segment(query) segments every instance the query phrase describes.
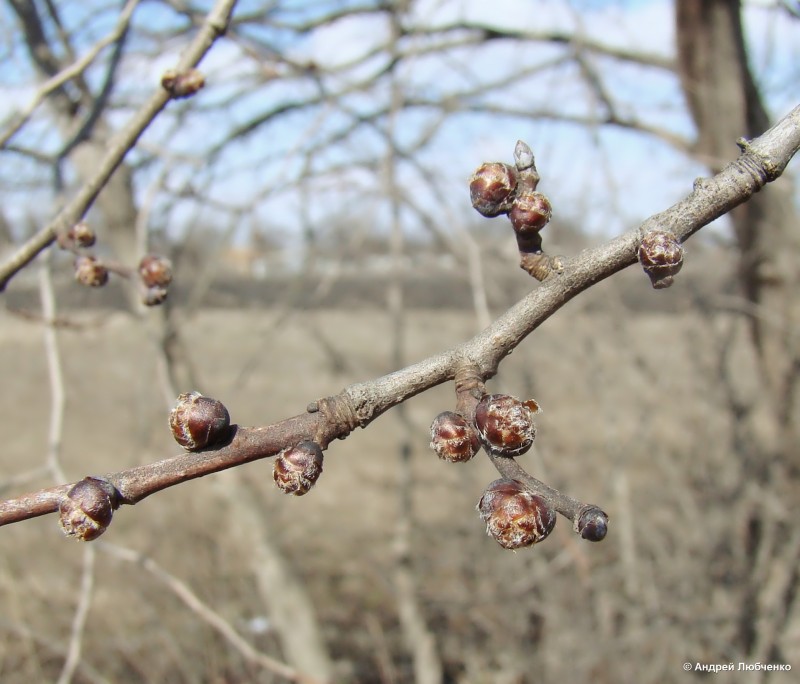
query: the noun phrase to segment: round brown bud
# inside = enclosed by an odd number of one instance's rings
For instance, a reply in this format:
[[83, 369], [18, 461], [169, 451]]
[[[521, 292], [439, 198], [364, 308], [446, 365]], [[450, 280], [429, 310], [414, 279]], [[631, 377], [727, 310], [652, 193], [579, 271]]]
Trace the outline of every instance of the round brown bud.
[[142, 295], [142, 303], [146, 306], [156, 306], [162, 304], [167, 299], [168, 291], [165, 287], [153, 287], [147, 288]]
[[205, 80], [203, 74], [198, 70], [193, 68], [183, 72], [172, 69], [166, 70], [162, 76], [161, 83], [162, 87], [169, 92], [172, 97], [178, 99], [192, 96], [202, 88], [205, 84]]
[[523, 402], [513, 396], [502, 394], [483, 395], [475, 408], [475, 424], [481, 442], [492, 454], [500, 456], [517, 456], [527, 452], [533, 443], [536, 433], [533, 415], [540, 410], [535, 401]]
[[185, 449], [191, 451], [200, 450], [213, 445], [225, 439], [229, 435], [230, 419], [228, 411], [222, 402], [202, 395], [198, 392], [180, 394], [176, 404], [169, 415], [169, 423], [174, 439]]
[[274, 482], [283, 492], [297, 496], [301, 496], [307, 493], [315, 484], [322, 472], [323, 460], [323, 453], [319, 445], [312, 441], [304, 441], [295, 446], [285, 449], [278, 454], [274, 463], [273, 476]]
[[579, 514], [574, 523], [574, 531], [584, 539], [594, 542], [602, 541], [606, 536], [608, 529], [608, 515], [604, 512], [595, 506], [586, 506]]
[[430, 446], [440, 459], [452, 462], [467, 462], [480, 450], [480, 442], [474, 427], [461, 415], [450, 411], [446, 411], [439, 414], [434, 420], [431, 426], [431, 439]]
[[79, 256], [75, 261], [75, 279], [81, 284], [92, 287], [100, 287], [107, 283], [109, 276], [107, 268], [96, 258], [92, 256]]
[[647, 233], [642, 240], [638, 250], [638, 259], [645, 272], [650, 278], [653, 288], [658, 289], [668, 288], [673, 282], [674, 276], [682, 269], [684, 253], [682, 245], [672, 233], [664, 230], [654, 230]]
[[538, 233], [550, 220], [552, 213], [552, 208], [549, 200], [544, 194], [533, 191], [526, 191], [517, 195], [512, 204], [509, 214], [509, 218], [516, 232], [521, 235], [529, 233]]
[[145, 255], [140, 261], [138, 268], [138, 272], [141, 279], [145, 286], [149, 288], [165, 288], [172, 282], [172, 266], [170, 260], [164, 257], [157, 255]]
[[77, 483], [68, 491], [59, 504], [59, 524], [64, 534], [81, 541], [92, 541], [104, 533], [110, 524], [114, 511], [118, 506], [116, 489], [108, 482], [94, 477], [87, 477]]
[[486, 524], [487, 534], [493, 538], [505, 549], [515, 549], [532, 545], [545, 539], [552, 531], [556, 523], [556, 513], [543, 498], [529, 491], [519, 481], [502, 478], [494, 481], [488, 486], [480, 500], [478, 506], [481, 518]]
[[473, 174], [470, 179], [470, 194], [473, 207], [482, 215], [490, 218], [506, 213], [511, 209], [514, 193], [518, 179], [518, 171], [512, 166], [499, 162], [483, 163]]
[[80, 248], [87, 248], [95, 245], [96, 237], [94, 232], [85, 221], [81, 221], [70, 228], [67, 232], [67, 238], [71, 243]]

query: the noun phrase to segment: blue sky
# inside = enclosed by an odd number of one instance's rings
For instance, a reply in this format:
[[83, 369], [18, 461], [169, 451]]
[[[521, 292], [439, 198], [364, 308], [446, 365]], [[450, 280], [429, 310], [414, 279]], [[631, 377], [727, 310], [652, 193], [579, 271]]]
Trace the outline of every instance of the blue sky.
[[[255, 86], [270, 64], [247, 55], [237, 43], [222, 40], [202, 64], [209, 85], [193, 102], [171, 104], [168, 114], [149, 130], [131, 159], [139, 162], [158, 149], [161, 160], [141, 174], [138, 187], [142, 196], [166, 164], [172, 189], [191, 182], [197, 191], [221, 202], [249, 208], [265, 223], [290, 233], [300, 230], [303, 215], [321, 227], [334, 216], [372, 217], [377, 228], [386, 223], [385, 189], [375, 165], [385, 153], [386, 141], [377, 129], [366, 127], [324, 150], [313, 145], [352, 123], [354, 115], [372, 112], [390, 100], [386, 85], [349, 94], [346, 98], [282, 117], [210, 158], [207, 150], [229, 130], [268, 108], [317, 92], [313, 81], [295, 78], [277, 63], [277, 77], [264, 86]], [[471, 171], [486, 160], [510, 161], [515, 141], [523, 138], [533, 147], [543, 179], [541, 189], [552, 197], [555, 216], [567, 217], [597, 236], [616, 234], [681, 197], [703, 169], [655, 138], [611, 127], [585, 127], [547, 117], [485, 115], [458, 110], [437, 128], [417, 160], [436, 175], [438, 186], [428, 187], [412, 164], [400, 163], [398, 179], [434, 215], [438, 209], [464, 223], [472, 220], [465, 185]], [[427, 27], [465, 20], [510, 28], [522, 26], [539, 31], [570, 31], [611, 44], [667, 57], [673, 54], [674, 36], [671, 3], [658, 0], [620, 1], [421, 0], [414, 4], [413, 22]], [[442, 100], [449, 90], [479, 86], [491, 77], [547, 63], [563, 54], [563, 48], [498, 42], [474, 51], [454, 51], [446, 57], [421, 55], [406, 61], [396, 74], [400, 89], [411, 95]], [[800, 22], [767, 10], [764, 2], [750, 4], [744, 16], [752, 62], [774, 114], [782, 115], [800, 100]], [[173, 64], [187, 37], [163, 40], [166, 30], [186, 22], [162, 5], [145, 1], [135, 14], [135, 24], [152, 35], [135, 39], [121, 72], [114, 123], [123, 126], [134, 106], [152, 92], [162, 71]], [[674, 76], [602, 59], [593, 62], [613, 93], [621, 112], [690, 138], [693, 130]], [[385, 16], [347, 19], [300, 36], [274, 28], [253, 32], [286, 52], [295, 62], [342, 66], [368, 52], [388, 34]], [[562, 64], [533, 74], [516, 87], [473, 96], [472, 101], [513, 107], [525, 113], [541, 110], [590, 115], [597, 104], [575, 78], [575, 66]], [[81, 25], [83, 47], [110, 31], [116, 13], [92, 12], [89, 3], [64, 3], [66, 23]], [[437, 123], [438, 111], [420, 106], [397, 115], [393, 134], [402, 146], [410, 146]], [[33, 92], [25, 83], [31, 73], [22, 67], [1, 72], [0, 120]], [[327, 87], [342, 89], [384, 66], [386, 56], [377, 56], [366, 64], [342, 71]], [[47, 148], [57, 142], [44, 110], [20, 142]], [[337, 168], [304, 188], [316, 198], [312, 205], [292, 185], [307, 168], [321, 173], [325, 167]], [[176, 227], [191, 213], [189, 205], [168, 212], [166, 195], [153, 220]], [[2, 56], [17, 66], [25, 63], [11, 38]], [[15, 179], [38, 173], [31, 164], [16, 159]], [[248, 0], [239, 5], [239, 13], [253, 11], [263, 3]], [[345, 2], [314, 3], [315, 8], [340, 7]], [[290, 9], [307, 4], [299, 0], [283, 5]], [[408, 230], [419, 228], [409, 213]], [[9, 155], [1, 156], [0, 166], [9, 164]]]

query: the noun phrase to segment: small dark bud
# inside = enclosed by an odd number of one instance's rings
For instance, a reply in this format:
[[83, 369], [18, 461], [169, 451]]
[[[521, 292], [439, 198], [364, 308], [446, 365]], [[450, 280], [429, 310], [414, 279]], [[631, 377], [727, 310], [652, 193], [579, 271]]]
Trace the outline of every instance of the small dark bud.
[[157, 286], [148, 288], [144, 291], [142, 298], [142, 303], [146, 306], [157, 306], [163, 303], [168, 298], [168, 291], [166, 288]]
[[483, 395], [475, 408], [475, 424], [480, 440], [487, 450], [494, 455], [512, 457], [523, 454], [528, 451], [533, 443], [536, 433], [533, 415], [540, 410], [535, 401], [523, 402], [509, 395], [499, 394]]
[[666, 288], [673, 284], [674, 277], [682, 268], [684, 255], [683, 246], [671, 232], [660, 230], [655, 230], [646, 234], [640, 244], [638, 252], [638, 259], [645, 272], [650, 278], [653, 288], [658, 289]]
[[319, 445], [312, 441], [304, 441], [295, 446], [285, 449], [278, 454], [274, 463], [273, 476], [274, 482], [283, 492], [297, 496], [301, 496], [307, 493], [315, 484], [322, 472], [323, 460], [323, 453]]
[[109, 482], [97, 478], [87, 477], [75, 484], [67, 493], [59, 504], [59, 523], [64, 534], [81, 541], [92, 541], [104, 533], [110, 524], [114, 511], [118, 506], [116, 490]]
[[81, 248], [87, 248], [93, 246], [96, 240], [96, 235], [86, 222], [81, 221], [70, 228], [67, 232], [67, 238], [74, 246]]
[[170, 94], [175, 99], [190, 97], [200, 90], [205, 84], [205, 80], [203, 75], [198, 69], [190, 69], [184, 72], [179, 72], [173, 69], [169, 69], [162, 75], [161, 84]]
[[448, 411], [439, 414], [434, 420], [431, 426], [431, 439], [430, 446], [440, 459], [452, 462], [467, 462], [480, 450], [480, 441], [474, 428], [462, 415]]
[[478, 506], [481, 518], [486, 524], [487, 534], [493, 538], [503, 547], [511, 550], [532, 545], [545, 539], [552, 531], [556, 523], [556, 513], [543, 498], [529, 491], [518, 481], [503, 478], [494, 481], [488, 486], [480, 500]]
[[602, 541], [606, 536], [608, 529], [608, 518], [607, 514], [595, 506], [588, 506], [583, 509], [575, 520], [574, 525], [575, 532], [588, 541], [597, 542]]
[[509, 214], [509, 218], [517, 234], [522, 235], [530, 233], [538, 233], [550, 220], [552, 213], [550, 201], [544, 194], [533, 191], [519, 193], [514, 200]]
[[140, 261], [138, 268], [139, 276], [146, 287], [151, 288], [158, 287], [165, 288], [172, 282], [172, 266], [170, 260], [164, 257], [157, 255], [146, 255]]
[[185, 449], [191, 451], [200, 450], [213, 445], [225, 439], [229, 435], [230, 419], [228, 411], [222, 402], [202, 395], [198, 392], [192, 392], [179, 395], [175, 406], [170, 413], [169, 422], [173, 437]]
[[75, 279], [81, 284], [92, 287], [99, 287], [105, 285], [108, 281], [109, 276], [107, 268], [96, 258], [92, 256], [78, 256], [75, 261]]
[[482, 215], [490, 218], [506, 213], [511, 209], [514, 191], [517, 184], [518, 174], [515, 168], [507, 164], [496, 162], [482, 164], [474, 173], [470, 179], [470, 194], [473, 207]]

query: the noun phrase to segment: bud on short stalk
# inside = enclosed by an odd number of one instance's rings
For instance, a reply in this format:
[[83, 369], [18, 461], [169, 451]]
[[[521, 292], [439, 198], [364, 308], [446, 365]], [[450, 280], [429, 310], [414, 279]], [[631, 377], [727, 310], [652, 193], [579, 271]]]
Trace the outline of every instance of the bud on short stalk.
[[445, 411], [439, 414], [434, 420], [431, 426], [431, 439], [430, 446], [440, 459], [451, 462], [467, 462], [480, 450], [480, 442], [474, 427], [460, 414], [449, 411]]
[[162, 304], [168, 298], [168, 290], [164, 287], [155, 286], [146, 289], [142, 294], [142, 303], [146, 306], [156, 306]]
[[78, 248], [87, 248], [95, 245], [96, 237], [94, 232], [85, 221], [81, 221], [71, 227], [67, 232], [67, 239]]
[[150, 254], [143, 257], [140, 261], [138, 268], [138, 272], [142, 282], [147, 288], [165, 288], [172, 282], [172, 266], [170, 260], [164, 257]]
[[540, 409], [534, 400], [523, 402], [513, 396], [502, 394], [491, 394], [483, 396], [476, 406], [475, 415], [475, 424], [480, 440], [487, 450], [494, 455], [512, 457], [523, 454], [528, 451], [533, 443], [536, 433], [533, 417]]
[[488, 486], [480, 500], [478, 506], [481, 518], [486, 524], [487, 534], [493, 538], [504, 548], [512, 550], [533, 545], [545, 539], [552, 531], [556, 523], [556, 513], [543, 498], [529, 491], [519, 481], [502, 478], [493, 482]]
[[597, 542], [601, 541], [606, 537], [608, 529], [608, 518], [607, 514], [595, 506], [590, 505], [581, 510], [574, 523], [574, 528], [575, 532], [588, 541]]
[[230, 416], [225, 406], [218, 400], [203, 396], [198, 392], [192, 392], [179, 395], [175, 406], [170, 413], [169, 422], [174, 439], [185, 449], [189, 451], [197, 451], [221, 442], [228, 437], [230, 430]]
[[273, 478], [276, 485], [285, 493], [297, 496], [301, 496], [307, 493], [315, 484], [322, 472], [323, 460], [323, 453], [319, 445], [312, 441], [305, 441], [279, 452], [274, 464]]
[[515, 231], [519, 236], [531, 233], [538, 233], [550, 220], [552, 213], [552, 208], [549, 200], [544, 194], [533, 191], [527, 191], [519, 194], [514, 200], [509, 215], [510, 219]]
[[79, 256], [75, 261], [75, 279], [81, 284], [92, 287], [101, 287], [107, 283], [109, 276], [107, 268], [96, 258], [92, 256]]
[[482, 215], [489, 218], [498, 216], [507, 212], [511, 209], [514, 193], [518, 179], [518, 171], [512, 166], [499, 162], [483, 163], [474, 173], [470, 179], [470, 194], [473, 207]]
[[116, 490], [109, 482], [97, 478], [87, 477], [75, 484], [66, 494], [59, 504], [59, 524], [65, 535], [81, 541], [92, 541], [104, 533], [110, 524], [114, 510], [118, 507]]

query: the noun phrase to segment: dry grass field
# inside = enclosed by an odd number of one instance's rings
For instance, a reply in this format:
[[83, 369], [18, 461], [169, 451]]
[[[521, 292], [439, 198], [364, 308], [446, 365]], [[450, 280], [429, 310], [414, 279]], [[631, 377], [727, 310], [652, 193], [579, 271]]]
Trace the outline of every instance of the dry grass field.
[[[252, 666], [143, 565], [121, 560], [110, 546], [140, 551], [177, 578], [263, 652], [282, 657], [270, 627], [270, 608], [258, 600], [245, 521], [232, 514], [231, 491], [251, 500], [251, 506], [310, 593], [341, 682], [412, 682], [411, 662], [400, 632], [393, 577], [395, 533], [399, 516], [399, 440], [408, 435], [413, 446], [413, 562], [421, 604], [444, 663], [447, 682], [470, 684], [687, 682], [701, 676], [683, 671], [683, 663], [736, 663], [747, 658], [735, 647], [741, 611], [737, 548], [745, 522], [737, 501], [742, 472], [731, 449], [732, 422], [720, 373], [720, 341], [732, 318], [698, 310], [693, 287], [680, 283], [667, 292], [651, 292], [641, 273], [626, 273], [571, 303], [541, 327], [504, 364], [489, 388], [535, 399], [543, 406], [535, 448], [521, 460], [539, 478], [610, 513], [612, 529], [603, 544], [581, 542], [562, 518], [546, 543], [514, 554], [487, 537], [474, 508], [483, 488], [498, 475], [482, 455], [465, 465], [442, 464], [428, 448], [431, 418], [452, 405], [452, 387], [441, 387], [406, 402], [413, 433], [391, 412], [329, 449], [318, 486], [302, 499], [282, 496], [271, 483], [271, 462], [260, 462], [168, 490], [118, 513], [108, 533], [96, 544], [95, 577], [77, 682], [233, 683], [282, 681]], [[274, 308], [207, 308], [182, 324], [203, 392], [223, 400], [239, 425], [262, 424], [302, 412], [309, 401], [392, 370], [388, 314], [375, 306], [302, 310], [283, 318]], [[122, 312], [94, 308], [66, 312], [74, 327], [58, 329], [67, 393], [60, 462], [70, 480], [150, 462], [177, 453], [166, 424], [168, 410], [151, 341], [139, 321]], [[55, 681], [63, 662], [80, 587], [85, 547], [63, 538], [52, 515], [0, 530], [0, 681], [7, 684]], [[45, 464], [50, 395], [40, 324], [0, 312], [0, 422], [3, 434], [0, 480]], [[475, 318], [468, 309], [409, 309], [405, 337], [408, 363], [451, 346], [476, 333]], [[743, 328], [733, 337], [729, 361], [736, 392], [758, 393]], [[782, 653], [800, 670], [800, 632], [796, 623], [781, 636]], [[44, 476], [3, 491], [6, 496], [53, 483]], [[716, 674], [715, 682], [751, 681], [749, 673]], [[778, 674], [773, 681], [790, 682], [792, 675]]]

